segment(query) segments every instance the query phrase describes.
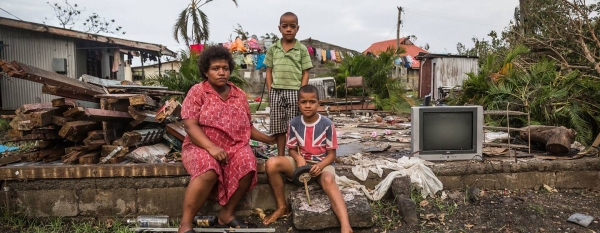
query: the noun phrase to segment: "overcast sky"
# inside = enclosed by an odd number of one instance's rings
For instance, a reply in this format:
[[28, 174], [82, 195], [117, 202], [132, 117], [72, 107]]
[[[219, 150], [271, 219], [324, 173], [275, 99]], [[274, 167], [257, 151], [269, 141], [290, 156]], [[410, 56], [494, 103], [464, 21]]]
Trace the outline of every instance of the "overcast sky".
[[[279, 33], [277, 27], [280, 15], [288, 10], [298, 14], [300, 29], [296, 38], [301, 39], [311, 38], [362, 52], [374, 42], [396, 38], [397, 6], [403, 6], [401, 36], [417, 35], [416, 45], [422, 46], [427, 42], [430, 46], [429, 51], [435, 53], [456, 53], [456, 43], [460, 42], [470, 47], [472, 36], [480, 38], [485, 37], [491, 30], [502, 31], [513, 17], [514, 8], [518, 5], [518, 0], [404, 0], [400, 1], [382, 0], [238, 0], [238, 8], [229, 0], [216, 0], [202, 7], [210, 21], [210, 42], [227, 42], [232, 35], [235, 39], [233, 28], [239, 23], [251, 34]], [[164, 45], [174, 51], [184, 48], [172, 38], [172, 28], [179, 13], [189, 4], [190, 0], [68, 0], [72, 4], [77, 3], [83, 10], [82, 15], [90, 15], [93, 11], [108, 19], [115, 19], [118, 26], [122, 26], [127, 33], [116, 37]], [[40, 23], [45, 22], [49, 25], [59, 26], [52, 9], [44, 0], [0, 0], [0, 7], [14, 15], [10, 15], [0, 9], [0, 17], [13, 18], [17, 17], [25, 21]], [[49, 3], [59, 2], [63, 4], [63, 0], [56, 0]], [[81, 30], [77, 25], [74, 29]]]

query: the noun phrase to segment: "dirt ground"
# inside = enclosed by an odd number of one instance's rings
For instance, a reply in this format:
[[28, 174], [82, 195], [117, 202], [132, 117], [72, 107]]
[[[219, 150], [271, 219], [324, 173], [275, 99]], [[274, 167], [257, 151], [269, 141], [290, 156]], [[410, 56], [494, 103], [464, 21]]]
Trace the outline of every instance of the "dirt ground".
[[[393, 200], [389, 198], [379, 202], [372, 202], [376, 226], [368, 229], [355, 229], [355, 232], [476, 232], [600, 232], [600, 192], [587, 190], [561, 190], [552, 193], [542, 189], [538, 191], [530, 190], [485, 190], [480, 192], [479, 201], [471, 202], [465, 195], [465, 191], [446, 192], [446, 198], [429, 198], [424, 200], [416, 198], [418, 208], [419, 226], [409, 227], [403, 222], [399, 212]], [[318, 231], [300, 231], [293, 229], [292, 218], [288, 217], [275, 223], [270, 227], [275, 227], [277, 232], [336, 232], [340, 229], [333, 229]], [[566, 221], [571, 214], [578, 213], [589, 215], [596, 219], [586, 228]], [[246, 220], [258, 227], [264, 227], [257, 217], [251, 217]]]

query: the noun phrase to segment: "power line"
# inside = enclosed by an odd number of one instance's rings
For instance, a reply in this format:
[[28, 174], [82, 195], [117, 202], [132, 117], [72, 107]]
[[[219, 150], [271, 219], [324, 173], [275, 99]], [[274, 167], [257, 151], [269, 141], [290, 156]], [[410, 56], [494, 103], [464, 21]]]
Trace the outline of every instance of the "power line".
[[444, 19], [452, 21], [467, 23], [483, 25], [490, 26], [506, 26], [506, 24], [498, 21], [483, 20], [481, 19], [471, 18], [456, 16], [440, 14], [435, 12], [428, 11], [417, 9], [411, 8], [407, 8], [410, 14], [411, 10], [413, 12], [412, 13], [417, 15], [429, 17], [433, 18]]
[[7, 11], [0, 7], [0, 11], [1, 10], [18, 19], [22, 21], [23, 21], [23, 20], [16, 16]]

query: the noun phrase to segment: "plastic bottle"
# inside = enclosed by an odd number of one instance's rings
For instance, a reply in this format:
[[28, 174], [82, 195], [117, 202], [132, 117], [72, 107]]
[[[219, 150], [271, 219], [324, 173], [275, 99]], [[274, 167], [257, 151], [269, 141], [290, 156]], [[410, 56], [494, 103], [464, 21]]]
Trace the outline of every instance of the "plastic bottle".
[[167, 227], [169, 223], [169, 216], [165, 215], [143, 215], [139, 216], [135, 219], [128, 219], [127, 222], [129, 224], [139, 224], [139, 227], [157, 227], [155, 228]]

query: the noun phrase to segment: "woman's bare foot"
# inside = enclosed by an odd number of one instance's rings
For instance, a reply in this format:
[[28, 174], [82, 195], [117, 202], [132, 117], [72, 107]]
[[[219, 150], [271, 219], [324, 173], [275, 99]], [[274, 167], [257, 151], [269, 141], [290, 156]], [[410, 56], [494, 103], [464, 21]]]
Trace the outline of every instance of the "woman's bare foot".
[[184, 233], [188, 231], [193, 229], [193, 223], [180, 223], [179, 230], [178, 228], [178, 233]]
[[280, 208], [276, 209], [273, 213], [264, 218], [263, 223], [263, 224], [268, 225], [274, 222], [280, 218], [286, 216], [290, 214], [290, 213], [285, 206], [284, 208]]

